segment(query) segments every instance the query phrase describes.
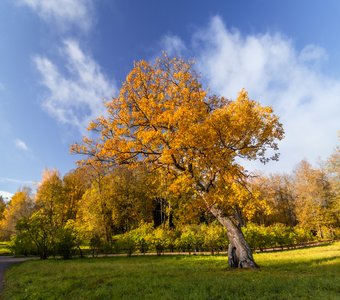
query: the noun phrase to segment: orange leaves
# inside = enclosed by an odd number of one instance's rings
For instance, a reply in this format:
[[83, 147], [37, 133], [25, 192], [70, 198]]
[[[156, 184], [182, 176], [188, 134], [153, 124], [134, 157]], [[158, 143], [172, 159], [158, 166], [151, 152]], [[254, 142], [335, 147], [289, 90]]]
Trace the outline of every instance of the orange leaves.
[[[72, 151], [88, 155], [90, 160], [101, 163], [130, 164], [143, 163], [153, 167], [166, 169], [175, 176], [173, 188], [176, 190], [193, 188], [202, 192], [212, 194], [230, 204], [241, 203], [240, 196], [224, 188], [226, 184], [230, 185], [233, 181], [244, 177], [244, 171], [235, 158], [270, 160], [265, 155], [267, 149], [277, 149], [276, 141], [283, 138], [283, 128], [270, 107], [264, 107], [249, 98], [246, 91], [242, 90], [235, 102], [216, 96], [208, 96], [192, 67], [192, 63], [164, 55], [153, 64], [143, 60], [135, 63], [133, 68], [123, 84], [118, 97], [107, 103], [108, 117], [100, 117], [89, 125], [89, 130], [98, 132], [100, 136], [99, 140], [84, 139], [83, 144], [73, 146]], [[224, 195], [229, 193], [234, 195], [234, 200]], [[225, 181], [226, 176], [233, 179]]]
[[276, 148], [275, 140], [280, 140], [283, 136], [283, 132], [282, 125], [278, 122], [278, 118], [272, 114], [272, 109], [269, 107], [264, 107], [254, 101], [249, 99], [246, 91], [242, 90], [235, 101], [228, 102], [225, 106], [218, 108], [211, 112], [208, 121], [208, 126], [215, 135], [215, 138], [219, 141], [218, 145], [225, 151], [231, 150], [232, 155], [248, 159], [255, 159], [264, 157], [267, 148]]
[[188, 192], [192, 191], [195, 183], [194, 180], [191, 175], [187, 171], [180, 176], [179, 176], [170, 182], [172, 183], [168, 186], [168, 191], [174, 195], [179, 196], [177, 195], [183, 194], [190, 193]]

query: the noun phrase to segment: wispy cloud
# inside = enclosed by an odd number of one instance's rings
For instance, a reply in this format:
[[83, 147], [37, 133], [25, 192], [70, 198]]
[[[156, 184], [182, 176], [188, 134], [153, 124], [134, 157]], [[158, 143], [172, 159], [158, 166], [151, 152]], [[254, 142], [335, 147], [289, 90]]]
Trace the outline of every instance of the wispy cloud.
[[105, 112], [104, 105], [104, 99], [108, 100], [115, 94], [116, 90], [112, 82], [105, 76], [100, 67], [90, 55], [83, 52], [76, 40], [67, 39], [63, 41], [62, 53], [64, 57], [66, 66], [67, 74], [63, 74], [54, 62], [43, 56], [35, 56], [34, 62], [42, 78], [42, 84], [46, 87], [48, 92], [46, 96], [43, 100], [43, 108], [52, 116], [60, 122], [66, 124], [70, 124], [77, 127], [80, 131], [84, 131], [89, 121], [97, 117]]
[[17, 184], [24, 185], [34, 186], [38, 184], [38, 182], [30, 180], [23, 180], [11, 178], [4, 177], [0, 177], [0, 182], [5, 183], [13, 183]]
[[93, 20], [92, 15], [92, 4], [93, 0], [16, 0], [19, 4], [27, 6], [35, 12], [43, 19], [47, 22], [53, 22], [59, 27], [64, 29], [69, 26], [75, 26], [79, 28], [84, 30], [88, 30], [91, 26]]
[[162, 38], [161, 43], [162, 49], [164, 50], [171, 56], [175, 55], [176, 56], [181, 56], [187, 49], [184, 42], [177, 36], [175, 35], [167, 35]]
[[[2, 177], [0, 177], [0, 184], [1, 188], [7, 190], [7, 192], [5, 191], [0, 191], [0, 196], [1, 194], [6, 198], [10, 199], [15, 191], [16, 191], [20, 190], [24, 188], [28, 188], [32, 191], [35, 192], [39, 186], [39, 182], [38, 181], [30, 180], [24, 180], [12, 178]], [[9, 189], [13, 193], [8, 192]]]
[[24, 151], [28, 151], [29, 149], [25, 142], [20, 139], [15, 139], [14, 142], [15, 146], [19, 149]]
[[211, 92], [223, 95], [229, 98], [235, 98], [241, 88], [247, 88], [250, 96], [264, 104], [273, 106], [276, 113], [281, 117], [286, 133], [286, 138], [280, 143], [281, 157], [279, 163], [268, 164], [268, 170], [290, 171], [301, 159], [306, 158], [314, 163], [319, 156], [326, 158], [335, 148], [337, 141], [337, 132], [340, 127], [339, 119], [340, 111], [340, 78], [334, 78], [323, 72], [321, 66], [327, 59], [327, 54], [325, 50], [315, 45], [308, 45], [300, 51], [296, 48], [290, 39], [278, 33], [268, 33], [253, 35], [245, 35], [234, 29], [230, 31], [219, 17], [214, 17], [208, 26], [196, 32], [193, 36], [189, 55], [195, 56], [198, 70]]

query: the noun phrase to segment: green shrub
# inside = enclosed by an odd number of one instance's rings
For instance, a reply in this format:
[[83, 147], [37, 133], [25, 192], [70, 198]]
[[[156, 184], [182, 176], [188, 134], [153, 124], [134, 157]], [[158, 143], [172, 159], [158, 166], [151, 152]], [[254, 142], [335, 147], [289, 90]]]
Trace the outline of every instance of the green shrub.
[[289, 246], [293, 244], [293, 241], [291, 233], [293, 232], [291, 227], [285, 226], [284, 224], [278, 223], [268, 227], [273, 237], [272, 243], [271, 243], [273, 247], [278, 247]]
[[151, 245], [151, 240], [150, 236], [151, 236], [154, 229], [153, 228], [153, 224], [151, 223], [143, 223], [145, 222], [141, 223], [139, 227], [135, 229], [130, 231], [129, 233], [134, 241], [136, 250], [138, 250], [140, 253], [145, 254], [149, 249]]
[[313, 240], [313, 236], [309, 229], [307, 230], [301, 227], [295, 227], [294, 230], [294, 235], [293, 240], [294, 244], [301, 244], [312, 241]]
[[210, 225], [202, 224], [200, 227], [201, 234], [203, 238], [203, 243], [204, 249], [210, 251], [213, 255], [215, 251], [216, 252], [222, 251], [227, 249], [228, 241], [225, 228], [219, 224], [214, 223], [208, 224]]
[[320, 234], [319, 239], [322, 240], [331, 240], [335, 238], [335, 230], [332, 228], [325, 226], [321, 226], [320, 230]]
[[122, 252], [126, 252], [127, 255], [130, 256], [136, 251], [137, 247], [135, 238], [133, 234], [130, 233], [132, 232], [126, 232], [126, 233], [118, 235], [115, 236], [115, 244], [116, 248], [119, 252], [124, 251]]
[[177, 240], [177, 248], [181, 249], [183, 251], [188, 251], [189, 253], [194, 252], [200, 251], [203, 248], [204, 238], [199, 225], [189, 225], [185, 227], [184, 227], [182, 231], [181, 235]]
[[11, 238], [11, 240], [9, 244], [9, 248], [11, 251], [15, 256], [19, 256], [23, 255], [25, 256], [32, 255], [36, 255], [38, 254], [38, 250], [35, 244], [30, 238], [28, 235], [19, 233]]
[[171, 242], [170, 241], [171, 235], [170, 237], [171, 230], [166, 229], [166, 228], [159, 227], [155, 229], [154, 229], [152, 233], [150, 235], [150, 240], [152, 245], [156, 251], [157, 255], [161, 255], [161, 253], [163, 253], [166, 248], [168, 248]]
[[102, 247], [102, 241], [100, 235], [97, 233], [93, 233], [93, 234], [90, 239], [89, 244], [91, 252], [93, 257], [97, 256], [99, 252]]
[[57, 254], [61, 255], [63, 259], [69, 259], [72, 257], [76, 243], [76, 238], [72, 228], [68, 227], [64, 227], [59, 230], [57, 238], [56, 246]]
[[255, 250], [258, 249], [262, 251], [264, 248], [269, 247], [272, 245], [273, 236], [270, 234], [270, 230], [266, 227], [261, 225], [257, 225], [252, 223], [248, 223], [247, 226], [242, 228], [245, 238], [251, 248]]
[[285, 246], [289, 247], [295, 245], [302, 244], [313, 240], [314, 238], [312, 234], [309, 230], [299, 227], [295, 227], [293, 228], [279, 223], [266, 227], [262, 225], [257, 225], [252, 223], [248, 223], [242, 230], [247, 241], [250, 247], [255, 250], [258, 249], [262, 251], [265, 248], [279, 247], [283, 248]]

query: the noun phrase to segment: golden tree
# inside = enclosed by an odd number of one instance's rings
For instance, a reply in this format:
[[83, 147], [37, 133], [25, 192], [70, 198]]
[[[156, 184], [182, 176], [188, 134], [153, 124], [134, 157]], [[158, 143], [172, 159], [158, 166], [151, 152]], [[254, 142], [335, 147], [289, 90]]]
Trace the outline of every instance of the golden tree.
[[245, 183], [247, 173], [240, 163], [240, 159], [267, 161], [277, 159], [278, 155], [266, 156], [266, 149], [278, 150], [276, 141], [283, 138], [283, 128], [270, 107], [265, 107], [254, 101], [249, 99], [246, 91], [242, 90], [235, 101], [228, 100], [223, 97], [209, 96], [200, 83], [197, 74], [193, 71], [192, 64], [176, 58], [170, 59], [165, 55], [153, 64], [145, 61], [137, 62], [122, 85], [119, 95], [107, 104], [107, 116], [98, 118], [89, 125], [89, 130], [99, 133], [98, 139], [83, 138], [83, 144], [76, 144], [71, 147], [72, 152], [86, 155], [88, 164], [127, 164], [133, 167], [139, 164], [144, 164], [156, 169], [164, 176], [168, 176], [173, 181], [169, 189], [192, 190], [197, 201], [204, 203], [207, 208], [227, 229], [229, 241], [229, 265], [233, 267], [256, 268], [250, 249], [245, 240], [234, 216], [238, 216], [240, 211], [247, 209], [253, 210], [256, 204], [249, 205], [249, 201], [242, 201], [249, 198]]
[[0, 222], [0, 229], [1, 235], [0, 235], [2, 239], [9, 239], [12, 235], [16, 233], [16, 225], [19, 219], [28, 219], [34, 211], [34, 202], [31, 196], [31, 190], [25, 187], [15, 193], [3, 213], [3, 218]]
[[339, 214], [335, 213], [337, 208], [339, 210], [336, 196], [336, 192], [332, 183], [332, 177], [328, 175], [324, 169], [320, 168], [314, 168], [311, 164], [304, 160], [296, 167], [294, 174], [294, 189], [296, 196], [295, 205], [296, 215], [300, 226], [316, 233], [320, 239], [324, 239], [327, 235], [327, 231], [331, 230], [331, 236], [332, 234], [332, 228], [337, 227], [338, 224]]

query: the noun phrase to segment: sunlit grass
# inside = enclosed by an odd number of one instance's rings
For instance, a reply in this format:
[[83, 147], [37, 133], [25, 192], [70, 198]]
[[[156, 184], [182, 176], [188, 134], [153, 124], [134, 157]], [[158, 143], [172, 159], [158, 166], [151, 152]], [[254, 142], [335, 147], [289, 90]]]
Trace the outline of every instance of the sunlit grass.
[[256, 254], [255, 259], [261, 267], [260, 271], [226, 270], [227, 260], [225, 256], [151, 256], [99, 258], [91, 259], [32, 261], [12, 267], [7, 273], [4, 295], [4, 299], [176, 299], [340, 299], [340, 242], [331, 245], [311, 248], [278, 252]]

